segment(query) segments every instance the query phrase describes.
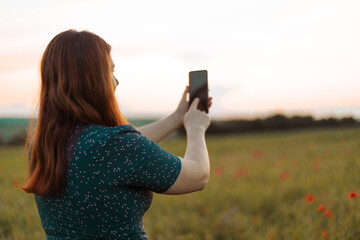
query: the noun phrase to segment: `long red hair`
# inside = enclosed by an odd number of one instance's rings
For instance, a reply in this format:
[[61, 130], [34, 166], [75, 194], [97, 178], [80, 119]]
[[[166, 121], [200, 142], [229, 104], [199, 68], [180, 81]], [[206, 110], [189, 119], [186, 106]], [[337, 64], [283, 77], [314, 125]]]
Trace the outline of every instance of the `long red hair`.
[[66, 141], [74, 130], [78, 120], [86, 124], [96, 124], [104, 126], [117, 126], [129, 123], [120, 111], [115, 97], [110, 66], [110, 56], [111, 46], [98, 36], [88, 31], [82, 31], [68, 30], [57, 35], [49, 43], [42, 57], [40, 68], [41, 80], [39, 103], [39, 113], [35, 128], [29, 131], [25, 150], [30, 153], [30, 160], [27, 173], [26, 181], [22, 188], [26, 193], [33, 193], [45, 197], [57, 196], [64, 190], [66, 165], [65, 153]]

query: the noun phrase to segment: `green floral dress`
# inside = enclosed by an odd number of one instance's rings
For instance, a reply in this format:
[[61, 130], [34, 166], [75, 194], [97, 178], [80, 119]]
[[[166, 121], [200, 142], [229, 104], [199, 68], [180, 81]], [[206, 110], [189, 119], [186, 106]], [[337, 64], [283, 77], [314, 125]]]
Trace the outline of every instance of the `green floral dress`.
[[153, 192], [160, 193], [165, 192], [174, 184], [181, 170], [181, 162], [178, 157], [168, 152], [155, 143], [145, 137], [130, 125], [123, 125], [115, 127], [105, 127], [92, 124], [86, 125], [78, 123], [72, 136], [68, 139], [66, 148], [67, 166], [66, 185], [63, 193], [57, 197], [47, 198], [35, 195], [36, 202], [41, 220], [47, 239], [149, 239], [143, 226], [142, 217], [149, 208], [152, 202]]

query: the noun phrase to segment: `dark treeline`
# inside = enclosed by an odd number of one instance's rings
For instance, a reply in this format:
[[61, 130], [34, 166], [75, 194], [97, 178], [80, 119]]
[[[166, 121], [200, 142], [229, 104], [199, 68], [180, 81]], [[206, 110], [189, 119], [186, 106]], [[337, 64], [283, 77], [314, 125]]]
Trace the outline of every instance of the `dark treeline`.
[[[278, 114], [263, 119], [245, 120], [238, 119], [230, 120], [213, 120], [207, 131], [207, 135], [214, 135], [235, 134], [251, 132], [272, 131], [278, 131], [298, 129], [323, 128], [357, 127], [360, 127], [360, 122], [352, 117], [334, 118], [333, 117], [324, 119], [315, 119], [311, 116], [297, 116], [289, 117]], [[15, 131], [7, 141], [0, 135], [0, 145], [22, 145], [26, 142], [27, 128], [22, 127]], [[185, 135], [185, 131], [183, 127], [178, 130], [178, 135]]]
[[[313, 128], [326, 128], [353, 127], [360, 126], [360, 122], [352, 117], [334, 118], [332, 117], [324, 119], [315, 119], [311, 116], [299, 116], [287, 117], [283, 115], [278, 114], [263, 119], [243, 120], [227, 120], [221, 121], [213, 120], [210, 126], [207, 131], [207, 135], [211, 135], [234, 134], [250, 132], [271, 131], [287, 130]], [[185, 133], [184, 127], [178, 131], [180, 134], [184, 135]]]
[[23, 128], [21, 128], [13, 134], [8, 140], [4, 140], [4, 139], [0, 134], [0, 146], [3, 145], [24, 145], [26, 141], [27, 135], [27, 129]]

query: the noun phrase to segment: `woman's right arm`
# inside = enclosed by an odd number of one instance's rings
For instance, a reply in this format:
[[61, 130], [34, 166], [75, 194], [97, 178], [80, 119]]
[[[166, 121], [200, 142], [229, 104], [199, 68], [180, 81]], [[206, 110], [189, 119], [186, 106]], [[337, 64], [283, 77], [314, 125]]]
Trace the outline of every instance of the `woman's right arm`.
[[206, 185], [210, 176], [210, 169], [209, 158], [205, 138], [205, 134], [206, 130], [210, 124], [210, 118], [208, 114], [197, 109], [199, 99], [195, 99], [189, 109], [184, 118], [184, 125], [187, 135], [187, 146], [184, 158], [180, 158], [181, 162], [181, 170], [177, 179], [170, 189], [162, 194], [183, 194], [202, 190]]

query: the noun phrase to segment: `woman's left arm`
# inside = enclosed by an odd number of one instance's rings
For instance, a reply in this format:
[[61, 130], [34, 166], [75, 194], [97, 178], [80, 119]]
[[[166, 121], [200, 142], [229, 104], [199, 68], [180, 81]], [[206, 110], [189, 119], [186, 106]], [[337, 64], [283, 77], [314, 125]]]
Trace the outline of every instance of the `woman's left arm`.
[[[187, 93], [189, 92], [189, 88], [190, 87], [186, 86], [181, 100], [176, 110], [171, 114], [165, 117], [154, 122], [137, 128], [145, 137], [157, 143], [164, 139], [170, 134], [182, 126], [185, 114], [187, 113], [189, 107], [189, 103], [186, 99]], [[208, 97], [208, 107], [210, 108], [212, 104], [212, 97]]]
[[189, 103], [186, 99], [186, 96], [190, 88], [186, 87], [181, 100], [176, 110], [171, 114], [167, 116], [152, 123], [137, 128], [144, 136], [153, 141], [157, 143], [164, 139], [170, 134], [176, 130], [181, 126], [182, 126], [185, 113], [188, 111], [188, 107]]
[[183, 117], [180, 116], [175, 112], [165, 117], [154, 122], [137, 128], [145, 137], [157, 143], [158, 143], [165, 138], [174, 131], [176, 130], [182, 125]]

